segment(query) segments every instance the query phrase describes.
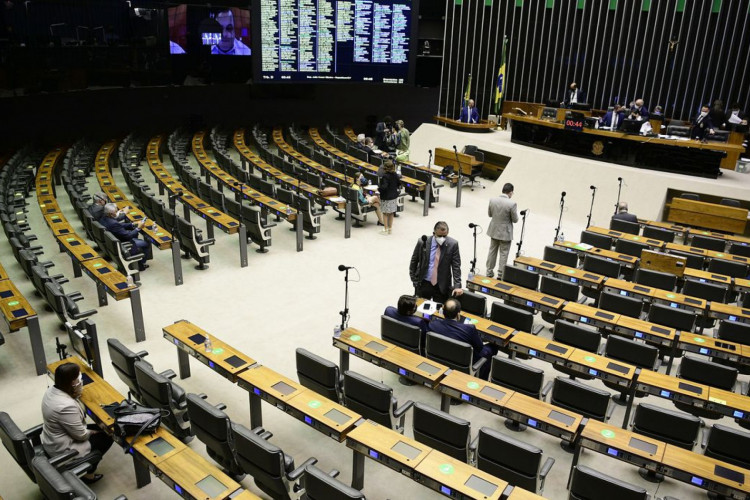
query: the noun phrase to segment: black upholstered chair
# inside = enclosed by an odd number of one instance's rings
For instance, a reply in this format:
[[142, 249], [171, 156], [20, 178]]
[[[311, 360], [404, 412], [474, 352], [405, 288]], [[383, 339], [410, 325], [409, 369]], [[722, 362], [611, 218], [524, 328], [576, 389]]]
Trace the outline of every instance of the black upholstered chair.
[[171, 381], [169, 377], [176, 376], [173, 372], [156, 373], [150, 364], [143, 361], [138, 361], [134, 364], [137, 382], [142, 396], [142, 403], [151, 407], [169, 411], [169, 415], [162, 419], [162, 423], [183, 442], [188, 442], [194, 438], [188, 419], [186, 397], [185, 391], [177, 384]]
[[634, 281], [641, 285], [657, 288], [669, 291], [675, 291], [677, 280], [677, 276], [673, 274], [664, 272], [640, 268], [636, 272]]
[[476, 376], [484, 364], [488, 361], [487, 358], [481, 358], [473, 363], [473, 347], [467, 343], [452, 339], [436, 333], [428, 331], [426, 338], [425, 357], [438, 362], [451, 368], [461, 372]]
[[[737, 381], [738, 373], [737, 368], [727, 366], [691, 356], [685, 355], [681, 361], [677, 374], [679, 378], [689, 381], [710, 386], [732, 392]], [[673, 400], [673, 404], [678, 408], [683, 411], [702, 418], [709, 419], [718, 419], [724, 416], [720, 413], [703, 407], [697, 407], [689, 403]]]
[[553, 246], [545, 246], [543, 256], [544, 260], [571, 267], [577, 267], [578, 261], [578, 256], [576, 252]]
[[478, 434], [478, 441], [476, 453], [476, 466], [481, 470], [506, 481], [510, 484], [539, 494], [543, 491], [545, 478], [556, 461], [552, 458], [547, 458], [542, 465], [543, 450], [501, 433], [487, 427], [482, 427]]
[[136, 377], [135, 367], [135, 363], [139, 361], [146, 363], [143, 359], [148, 355], [148, 351], [142, 351], [135, 353], [125, 346], [118, 339], [110, 338], [107, 341], [108, 350], [113, 368], [120, 379], [126, 384], [130, 396], [138, 401], [143, 401]]
[[602, 292], [599, 298], [598, 307], [605, 310], [619, 314], [635, 318], [640, 318], [643, 307], [643, 301], [638, 298], [625, 296], [609, 292]]
[[618, 239], [615, 245], [615, 251], [623, 254], [630, 255], [635, 257], [640, 258], [643, 250], [648, 250], [649, 246], [644, 243], [637, 242], [624, 239]]
[[222, 467], [224, 471], [238, 481], [242, 480], [245, 474], [237, 462], [233, 434], [233, 425], [228, 416], [223, 410], [227, 407], [223, 404], [211, 405], [200, 395], [190, 393], [186, 398], [188, 415], [192, 431], [199, 440], [205, 444], [208, 455]]
[[599, 234], [584, 230], [581, 233], [580, 238], [580, 242], [586, 244], [591, 245], [595, 247], [607, 250], [611, 250], [613, 245], [613, 238], [609, 236]]
[[704, 448], [704, 455], [750, 470], [750, 434], [738, 430], [721, 424], [714, 424], [709, 430], [704, 431], [702, 447]]
[[640, 233], [640, 225], [637, 223], [623, 220], [612, 217], [610, 220], [610, 224], [609, 227], [610, 229], [630, 234], [637, 235]]
[[691, 246], [693, 247], [715, 251], [720, 252], [725, 252], [726, 244], [725, 240], [721, 239], [698, 235], [692, 237]]
[[578, 465], [573, 468], [569, 492], [569, 500], [599, 500], [604, 498], [622, 500], [647, 500], [650, 498], [648, 492], [643, 488], [630, 484], [587, 467]]
[[655, 227], [651, 226], [644, 226], [643, 235], [644, 237], [652, 239], [657, 239], [663, 241], [667, 243], [673, 243], [676, 236], [676, 233], [672, 231], [665, 229]]
[[297, 375], [300, 383], [304, 386], [314, 391], [330, 400], [341, 403], [342, 398], [342, 391], [341, 386], [342, 378], [340, 374], [338, 366], [334, 363], [326, 359], [312, 353], [302, 348], [296, 348], [296, 361]]
[[463, 312], [483, 317], [486, 317], [487, 313], [486, 308], [486, 296], [482, 294], [476, 293], [465, 289], [462, 294], [457, 297], [461, 305], [461, 309]]
[[465, 463], [470, 463], [472, 453], [470, 449], [470, 422], [420, 403], [415, 403], [413, 411], [413, 434], [415, 439], [420, 442]]
[[614, 407], [609, 404], [611, 393], [598, 389], [568, 378], [556, 377], [552, 388], [550, 401], [554, 404], [566, 409], [580, 414], [589, 418], [605, 422], [611, 417]]
[[31, 463], [34, 476], [42, 494], [46, 500], [96, 500], [98, 496], [72, 471], [59, 471], [45, 456], [38, 456], [33, 458]]
[[[616, 360], [642, 368], [657, 371], [660, 366], [659, 353], [659, 349], [653, 346], [615, 335], [610, 335], [607, 340], [604, 350], [604, 355], [608, 358]], [[621, 386], [612, 381], [604, 380], [603, 383], [610, 388], [619, 391], [620, 395], [612, 398], [614, 402], [620, 404], [627, 404], [627, 390]], [[635, 391], [635, 397], [645, 397], [647, 393], [640, 391]]]
[[343, 483], [335, 478], [338, 474], [338, 470], [328, 474], [312, 465], [306, 467], [302, 482], [305, 492], [303, 498], [306, 500], [366, 500], [364, 494], [358, 490], [348, 485]]
[[424, 354], [424, 347], [421, 329], [417, 326], [404, 323], [388, 316], [381, 315], [381, 338], [400, 347], [416, 354]]
[[498, 302], [493, 302], [490, 311], [490, 319], [494, 321], [521, 331], [533, 333], [533, 322], [534, 316], [531, 312]]
[[344, 404], [350, 409], [379, 424], [403, 433], [406, 413], [413, 405], [413, 401], [409, 400], [399, 407], [398, 401], [393, 395], [393, 389], [384, 384], [352, 371], [347, 371], [344, 375]]

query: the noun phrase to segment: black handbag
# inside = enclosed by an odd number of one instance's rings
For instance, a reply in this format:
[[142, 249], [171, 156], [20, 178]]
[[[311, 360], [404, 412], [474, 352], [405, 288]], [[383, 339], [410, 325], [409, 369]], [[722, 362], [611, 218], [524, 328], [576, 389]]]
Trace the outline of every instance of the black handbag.
[[[126, 452], [129, 450], [131, 444], [135, 442], [142, 433], [153, 434], [159, 427], [161, 422], [161, 418], [168, 416], [169, 411], [144, 406], [136, 402], [126, 399], [119, 403], [114, 403], [105, 407], [105, 411], [113, 416], [114, 420], [114, 434], [123, 440], [123, 446]], [[127, 437], [133, 436], [129, 443]]]

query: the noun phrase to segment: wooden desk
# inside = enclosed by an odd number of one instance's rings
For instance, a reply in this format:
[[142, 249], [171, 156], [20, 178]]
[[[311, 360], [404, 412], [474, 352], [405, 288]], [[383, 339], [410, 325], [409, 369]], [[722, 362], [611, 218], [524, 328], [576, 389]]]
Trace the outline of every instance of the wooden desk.
[[[746, 292], [750, 291], [750, 280], [743, 278], [733, 278], [733, 287], [734, 291], [739, 292]], [[722, 274], [717, 276], [723, 276]], [[724, 278], [729, 278], [728, 276]]]
[[617, 240], [621, 239], [637, 243], [641, 243], [647, 245], [650, 249], [659, 250], [666, 244], [660, 240], [648, 238], [644, 236], [637, 235], [600, 227], [591, 226], [585, 230], [591, 232], [598, 234], [611, 237]]
[[649, 343], [667, 347], [673, 345], [676, 335], [676, 330], [668, 327], [659, 325], [642, 320], [623, 315], [621, 315], [617, 320], [614, 327], [614, 332], [631, 338], [642, 339]]
[[732, 233], [744, 234], [748, 216], [747, 209], [674, 197], [668, 204], [669, 211], [667, 217], [667, 221]]
[[[109, 263], [100, 257], [86, 260], [81, 263], [83, 271], [93, 279], [97, 284], [97, 288], [99, 296], [99, 306], [106, 305], [106, 294], [113, 296], [117, 301], [129, 298], [133, 299], [134, 292], [138, 292], [138, 286], [129, 284], [125, 276], [120, 273]], [[133, 311], [135, 316], [136, 312], [141, 315], [142, 321], [142, 313], [140, 310], [140, 298], [138, 295], [138, 311]]]
[[337, 441], [343, 442], [349, 430], [353, 428], [354, 424], [362, 418], [359, 414], [323, 397], [312, 390], [308, 389], [288, 400], [287, 405], [287, 413]]
[[[742, 356], [742, 345], [732, 342], [708, 336], [696, 334], [688, 332], [683, 332], [679, 338], [678, 347], [690, 352], [707, 356], [721, 358], [734, 363], [739, 363]], [[743, 364], [750, 364], [750, 360], [745, 359]]]
[[[683, 277], [687, 279], [692, 279], [696, 281], [712, 283], [730, 287], [733, 285], [733, 279], [729, 276], [713, 273], [692, 268], [685, 268], [684, 271]], [[734, 280], [735, 290], [741, 291], [745, 291], [747, 290], [738, 289], [737, 286], [736, 280]], [[745, 285], [742, 282], [740, 286]]]
[[750, 396], [739, 394], [721, 389], [710, 387], [709, 392], [707, 408], [714, 411], [721, 413], [726, 416], [746, 422], [750, 422]]
[[515, 392], [505, 387], [490, 383], [482, 379], [452, 369], [439, 383], [438, 388], [442, 395], [441, 406], [442, 411], [450, 412], [450, 400], [454, 399], [467, 402], [473, 405], [501, 416], [506, 403]]
[[571, 466], [571, 470], [578, 462], [580, 455], [581, 449], [589, 449], [594, 451], [655, 472], [660, 464], [667, 445], [661, 441], [598, 421], [589, 419], [581, 431], [580, 439]]
[[737, 499], [745, 499], [750, 493], [750, 485], [746, 480], [749, 470], [680, 448], [671, 444], [667, 444], [662, 460], [662, 464], [659, 471], [665, 475], [715, 493]]
[[709, 259], [717, 259], [724, 260], [746, 264], [750, 264], [750, 258], [742, 256], [730, 254], [728, 253], [702, 249], [690, 246], [672, 243], [668, 243], [665, 247], [669, 250], [678, 251], [697, 255], [701, 255]]
[[467, 280], [467, 288], [472, 291], [487, 294], [504, 300], [510, 298], [510, 292], [514, 290], [515, 286], [496, 279], [480, 275], [475, 275], [472, 280]]
[[634, 377], [636, 371], [636, 367], [625, 363], [607, 358], [603, 356], [576, 348], [572, 352], [567, 359], [567, 363], [568, 368], [573, 369], [587, 376], [593, 376], [601, 380], [612, 382], [622, 387], [624, 392], [630, 384]]
[[595, 307], [585, 305], [573, 302], [567, 302], [561, 313], [561, 318], [590, 325], [599, 328], [615, 329], [614, 328], [621, 316], [619, 314], [599, 309]]
[[438, 147], [435, 150], [434, 164], [443, 167], [451, 167], [458, 171], [459, 167], [462, 175], [471, 175], [474, 169], [481, 167], [482, 163], [473, 156], [465, 153], [458, 153], [458, 160], [460, 163], [460, 167], [456, 159], [456, 152], [450, 149]]
[[562, 439], [568, 442], [573, 442], [579, 430], [583, 417], [576, 413], [561, 408], [541, 400], [533, 398], [516, 391], [505, 404], [504, 416], [510, 419]]
[[750, 309], [734, 305], [723, 304], [716, 302], [710, 302], [708, 315], [713, 318], [720, 319], [727, 319], [731, 321], [736, 321], [744, 323], [750, 323]]
[[688, 227], [667, 222], [652, 221], [645, 219], [638, 219], [638, 223], [644, 226], [648, 226], [653, 227], [659, 229], [665, 229], [674, 232], [681, 237], [685, 237], [688, 231]]
[[691, 241], [693, 236], [705, 236], [717, 239], [721, 239], [727, 242], [727, 246], [736, 243], [745, 246], [750, 245], [750, 238], [743, 236], [705, 230], [691, 228], [686, 231], [686, 238], [687, 242]]
[[557, 297], [533, 290], [518, 286], [515, 286], [509, 293], [508, 301], [512, 303], [531, 308], [546, 313], [557, 315], [563, 307], [566, 301]]
[[642, 300], [651, 300], [658, 289], [615, 278], [607, 278], [603, 286], [603, 290], [606, 292], [613, 293], [629, 297], [635, 297]]
[[1, 273], [5, 276], [0, 282], [0, 310], [9, 331], [14, 332], [23, 327], [28, 327], [33, 361], [36, 374], [41, 375], [45, 373], [47, 363], [39, 321], [37, 313], [11, 280], [7, 276], [3, 268]]
[[590, 254], [620, 263], [624, 267], [632, 269], [637, 265], [639, 259], [635, 257], [610, 250], [602, 249], [579, 243], [568, 241], [564, 241], [560, 242], [555, 242], [554, 245], [558, 247], [569, 248], [574, 250], [582, 254]]
[[667, 291], [655, 288], [651, 299], [653, 303], [665, 305], [671, 307], [690, 311], [696, 314], [701, 315], [705, 313], [709, 304], [706, 300], [689, 296], [679, 293]]
[[566, 365], [565, 361], [569, 358], [574, 349], [572, 347], [527, 333], [523, 332], [517, 332], [511, 337], [508, 345], [511, 351], [538, 358], [554, 364]]
[[427, 387], [431, 388], [435, 388], [448, 369], [448, 367], [401, 348], [393, 346], [394, 348], [383, 353], [382, 358], [382, 367]]
[[362, 420], [347, 434], [346, 445], [353, 450], [352, 487], [362, 489], [364, 485], [364, 458], [368, 457], [411, 479], [416, 480], [414, 469], [432, 452], [431, 448], [413, 439], [407, 437], [391, 429], [380, 425], [370, 420]]
[[556, 271], [562, 266], [553, 262], [526, 256], [520, 256], [515, 258], [514, 265], [521, 267], [533, 272], [536, 272], [541, 275], [547, 275], [554, 276]]
[[642, 369], [638, 379], [638, 390], [667, 399], [674, 400], [694, 405], [698, 402], [697, 406], [704, 406], [708, 400], [709, 387], [705, 385], [683, 380], [678, 378], [656, 372], [650, 370]]
[[[205, 365], [209, 367], [233, 383], [237, 382], [237, 375], [256, 364], [255, 360], [210, 334], [196, 325], [186, 320], [181, 320], [162, 328], [164, 338], [175, 344], [177, 348], [179, 372], [181, 380], [191, 375], [189, 359], [191, 355]], [[206, 337], [211, 340], [212, 350], [207, 352], [204, 344]]]
[[491, 475], [446, 455], [434, 449], [414, 469], [419, 482], [431, 489], [453, 498], [462, 498], [482, 500], [500, 499], [508, 483]]
[[[509, 338], [516, 330], [500, 323], [495, 322], [484, 317], [468, 313], [462, 311], [460, 315], [461, 321], [467, 324], [473, 324], [480, 335], [483, 341], [495, 344], [500, 348], [504, 348]], [[424, 303], [424, 299], [418, 297], [417, 302], [417, 310], [414, 315], [423, 318], [428, 319], [432, 316], [439, 318], [445, 318], [441, 310], [435, 312], [431, 315], [420, 312], [419, 307]]]
[[515, 259], [514, 264], [525, 268], [530, 271], [537, 272], [541, 275], [546, 275], [551, 276], [568, 281], [579, 284], [584, 287], [592, 289], [599, 289], [603, 283], [607, 278], [601, 275], [578, 269], [531, 257], [526, 257], [522, 256]]
[[307, 390], [302, 385], [281, 375], [267, 367], [256, 364], [251, 368], [240, 373], [238, 377], [238, 385], [250, 393], [250, 410], [251, 428], [262, 427], [262, 416], [261, 399], [287, 413], [287, 404], [289, 400]]
[[342, 373], [349, 369], [349, 354], [353, 354], [376, 366], [382, 366], [382, 357], [384, 353], [398, 347], [388, 342], [351, 327], [341, 332], [340, 337], [333, 337], [333, 346], [340, 349], [340, 369]]
[[466, 123], [450, 118], [436, 115], [432, 117], [438, 124], [442, 124], [452, 128], [467, 132], [489, 132], [497, 127], [497, 123], [482, 119], [477, 123]]

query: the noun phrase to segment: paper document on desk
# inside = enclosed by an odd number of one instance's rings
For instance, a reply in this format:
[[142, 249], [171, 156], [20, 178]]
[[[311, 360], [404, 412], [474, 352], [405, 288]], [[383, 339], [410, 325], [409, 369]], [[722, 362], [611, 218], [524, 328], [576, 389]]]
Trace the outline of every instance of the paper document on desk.
[[335, 203], [341, 203], [346, 201], [346, 199], [344, 197], [340, 196], [336, 196], [334, 197], [330, 197], [329, 200]]
[[742, 123], [742, 119], [740, 119], [738, 115], [734, 114], [731, 114], [728, 120], [729, 123], [734, 124], [738, 124]]
[[424, 314], [433, 315], [438, 309], [438, 303], [434, 301], [430, 300], [425, 300], [419, 307], [419, 311]]
[[372, 184], [365, 186], [365, 189], [372, 191], [377, 191], [378, 189], [378, 185], [375, 185]]
[[595, 247], [592, 245], [584, 243], [579, 243], [575, 245], [574, 244], [574, 248], [582, 250], [589, 250]]

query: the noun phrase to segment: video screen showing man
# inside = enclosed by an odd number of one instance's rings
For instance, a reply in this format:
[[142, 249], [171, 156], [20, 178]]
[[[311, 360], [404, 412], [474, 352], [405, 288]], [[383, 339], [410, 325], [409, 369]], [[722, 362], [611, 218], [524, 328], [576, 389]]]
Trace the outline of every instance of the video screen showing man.
[[217, 11], [214, 18], [220, 29], [220, 36], [217, 41], [211, 48], [211, 54], [222, 55], [247, 56], [251, 56], [251, 48], [242, 40], [244, 39], [249, 42], [249, 12], [241, 9], [233, 8], [228, 8]]
[[187, 7], [185, 4], [168, 8], [169, 44], [170, 54], [186, 54], [187, 40]]

